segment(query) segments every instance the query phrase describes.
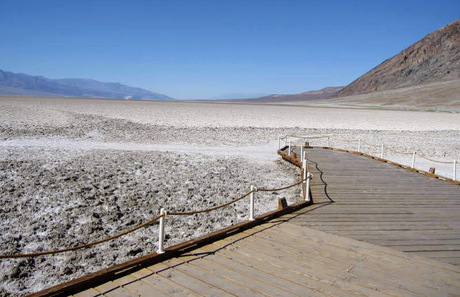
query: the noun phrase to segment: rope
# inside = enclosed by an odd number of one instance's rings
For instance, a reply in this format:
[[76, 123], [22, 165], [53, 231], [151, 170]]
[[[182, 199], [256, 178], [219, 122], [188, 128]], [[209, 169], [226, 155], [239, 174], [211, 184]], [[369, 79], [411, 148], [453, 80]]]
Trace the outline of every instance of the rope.
[[263, 192], [274, 192], [283, 190], [296, 186], [300, 184], [309, 178], [305, 178], [307, 179], [303, 179], [295, 183], [285, 187], [272, 189], [267, 189], [261, 188], [263, 189], [258, 189], [258, 191]]
[[303, 136], [291, 135], [287, 135], [281, 138], [280, 139], [284, 140], [289, 137], [293, 138], [310, 139], [317, 139], [331, 137], [329, 136]]
[[333, 138], [332, 139], [334, 140], [348, 142], [359, 142], [359, 140], [355, 140], [351, 139], [352, 140], [348, 139]]
[[385, 148], [396, 153], [408, 155], [412, 155], [414, 153], [408, 152], [404, 152], [398, 151], [392, 148], [385, 145], [384, 146]]
[[208, 212], [222, 208], [237, 202], [238, 201], [246, 197], [252, 193], [257, 191], [255, 190], [253, 190], [248, 192], [242, 196], [227, 203], [217, 206], [207, 209], [195, 211], [187, 212], [169, 212], [168, 215], [177, 216], [193, 215], [196, 214]]
[[133, 228], [113, 236], [97, 241], [92, 242], [90, 243], [77, 246], [64, 249], [48, 251], [34, 253], [22, 254], [0, 255], [0, 259], [12, 258], [33, 257], [37, 256], [54, 254], [81, 249], [90, 247], [99, 244], [112, 240], [127, 234], [135, 231], [143, 227], [152, 223], [165, 216], [165, 213], [152, 219]]
[[362, 144], [365, 144], [369, 146], [376, 147], [381, 147], [381, 145], [376, 145], [370, 144], [366, 142], [362, 141]]
[[432, 159], [429, 158], [420, 154], [417, 154], [417, 156], [418, 156], [429, 161], [436, 162], [434, 163], [448, 164], [455, 163], [452, 161], [448, 162], [444, 161], [440, 161]]

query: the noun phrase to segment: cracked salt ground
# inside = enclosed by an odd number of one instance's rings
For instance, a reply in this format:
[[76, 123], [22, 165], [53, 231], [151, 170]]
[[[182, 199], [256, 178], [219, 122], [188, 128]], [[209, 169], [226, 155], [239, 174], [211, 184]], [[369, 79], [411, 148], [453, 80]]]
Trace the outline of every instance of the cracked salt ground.
[[[293, 183], [298, 170], [280, 161], [250, 162], [246, 159], [235, 156], [227, 157], [197, 154], [185, 154], [169, 152], [114, 150], [86, 150], [64, 160], [49, 153], [45, 159], [35, 159], [20, 161], [6, 160], [0, 162], [1, 179], [3, 183], [1, 194], [3, 208], [0, 213], [3, 229], [0, 239], [0, 248], [4, 254], [41, 251], [78, 245], [113, 235], [146, 221], [157, 215], [161, 207], [177, 212], [202, 209], [224, 203], [248, 191], [251, 184], [272, 187]], [[154, 224], [118, 239], [87, 249], [50, 256], [42, 256], [37, 258], [4, 260], [0, 262], [1, 295], [30, 293], [53, 285], [156, 250], [158, 225]], [[168, 217], [166, 230], [167, 236], [167, 245], [172, 245], [247, 219], [248, 201], [243, 200], [227, 208], [206, 214], [184, 217]], [[298, 189], [277, 193], [259, 193], [256, 202], [257, 215], [276, 208], [278, 198], [285, 197], [291, 202], [301, 198]], [[48, 147], [36, 150], [54, 150]], [[13, 170], [15, 175], [5, 174]]]

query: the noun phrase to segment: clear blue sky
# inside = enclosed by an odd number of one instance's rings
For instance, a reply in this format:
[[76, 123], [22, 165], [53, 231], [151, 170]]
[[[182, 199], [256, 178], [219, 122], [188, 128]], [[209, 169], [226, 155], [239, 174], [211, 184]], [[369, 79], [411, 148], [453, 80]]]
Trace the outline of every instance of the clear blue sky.
[[296, 93], [330, 86], [345, 85], [428, 34], [460, 17], [460, 0], [406, 1], [402, 0], [316, 1], [287, 0], [283, 1], [219, 0], [150, 1], [60, 0], [0, 0], [0, 69], [55, 78], [87, 78], [124, 83], [182, 99], [241, 97], [278, 93]]

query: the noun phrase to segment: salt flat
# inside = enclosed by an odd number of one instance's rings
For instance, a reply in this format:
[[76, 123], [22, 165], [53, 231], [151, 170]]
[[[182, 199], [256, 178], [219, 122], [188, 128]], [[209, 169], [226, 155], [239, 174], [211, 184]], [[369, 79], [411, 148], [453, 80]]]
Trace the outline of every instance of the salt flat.
[[[289, 134], [303, 135], [332, 134], [339, 138], [362, 139], [370, 143], [383, 144], [405, 151], [415, 151], [444, 160], [460, 159], [460, 114], [449, 113], [267, 105], [229, 104], [198, 102], [163, 102], [89, 99], [4, 97], [0, 98], [0, 202], [4, 206], [0, 213], [3, 231], [0, 237], [0, 253], [20, 253], [68, 247], [116, 234], [155, 216], [161, 206], [173, 211], [196, 210], [216, 205], [233, 199], [246, 192], [252, 184], [265, 187], [277, 187], [293, 183], [298, 177], [298, 170], [277, 159], [278, 136]], [[109, 243], [81, 251], [32, 259], [0, 260], [0, 295], [26, 294], [156, 250], [157, 230], [155, 224]], [[171, 245], [229, 225], [247, 218], [248, 202], [243, 200], [233, 207], [215, 212], [202, 223], [196, 217], [169, 218], [167, 228], [167, 244]], [[298, 189], [285, 192], [268, 193], [259, 197], [256, 206], [257, 214], [276, 207], [278, 197], [286, 197], [292, 203], [300, 198]]]

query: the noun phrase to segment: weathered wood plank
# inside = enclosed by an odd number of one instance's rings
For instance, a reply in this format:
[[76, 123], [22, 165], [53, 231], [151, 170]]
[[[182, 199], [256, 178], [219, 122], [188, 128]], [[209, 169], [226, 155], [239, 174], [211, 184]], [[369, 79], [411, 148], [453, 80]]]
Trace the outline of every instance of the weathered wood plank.
[[[287, 216], [292, 223], [317, 229], [337, 234], [349, 236], [355, 239], [376, 243], [383, 244], [393, 239], [411, 239], [415, 242], [413, 246], [414, 252], [421, 250], [428, 240], [433, 240], [428, 249], [435, 250], [437, 244], [440, 251], [449, 250], [449, 257], [436, 257], [436, 253], [424, 253], [425, 257], [435, 257], [444, 261], [457, 258], [451, 255], [456, 253], [459, 258], [458, 245], [451, 243], [452, 247], [446, 247], [446, 243], [440, 243], [438, 239], [459, 239], [460, 229], [460, 189], [459, 185], [428, 177], [406, 169], [358, 155], [344, 152], [320, 149], [308, 149], [308, 156], [313, 165], [310, 167], [314, 173], [311, 190], [313, 196], [321, 199], [314, 202], [327, 202], [328, 197], [335, 202], [331, 204], [325, 204], [320, 207], [311, 206], [308, 210], [301, 210]], [[408, 250], [402, 246], [392, 245], [395, 249]]]

